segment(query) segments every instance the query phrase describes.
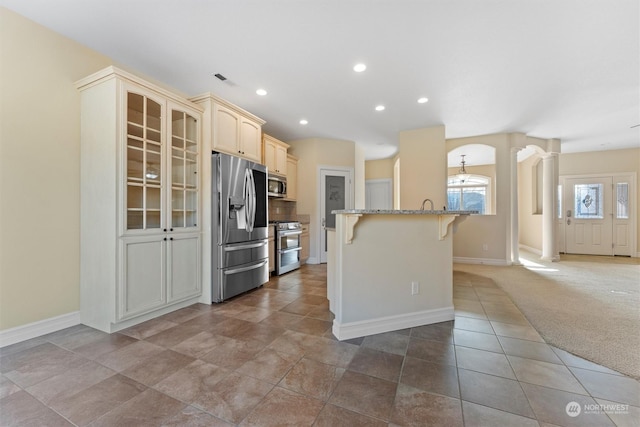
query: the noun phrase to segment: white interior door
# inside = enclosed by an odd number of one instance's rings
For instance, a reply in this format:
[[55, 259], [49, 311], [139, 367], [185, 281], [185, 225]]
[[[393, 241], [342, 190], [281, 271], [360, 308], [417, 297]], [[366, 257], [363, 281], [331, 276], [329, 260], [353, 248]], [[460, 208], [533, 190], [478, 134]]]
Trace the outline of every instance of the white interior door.
[[613, 210], [612, 195], [613, 181], [612, 177], [588, 177], [586, 178], [566, 178], [565, 183], [565, 236], [566, 252], [576, 254], [613, 255]]
[[391, 210], [393, 205], [392, 194], [392, 179], [373, 179], [365, 181], [365, 208], [368, 209]]
[[352, 208], [351, 169], [337, 169], [322, 168], [320, 171], [320, 229], [320, 263], [327, 263], [327, 228], [335, 228], [335, 214], [330, 213], [334, 210], [348, 209]]

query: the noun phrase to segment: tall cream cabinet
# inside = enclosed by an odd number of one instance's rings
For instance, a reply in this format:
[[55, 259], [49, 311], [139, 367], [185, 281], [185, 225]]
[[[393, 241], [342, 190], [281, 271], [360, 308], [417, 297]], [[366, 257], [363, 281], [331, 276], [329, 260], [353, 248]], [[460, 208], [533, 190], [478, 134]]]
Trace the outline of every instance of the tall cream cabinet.
[[202, 109], [193, 103], [115, 67], [109, 67], [75, 83], [81, 94], [81, 323], [106, 332], [113, 332], [197, 302], [202, 295], [201, 278], [201, 123]]
[[214, 95], [208, 93], [189, 99], [193, 102], [201, 106], [211, 125], [211, 129], [205, 129], [205, 136], [210, 132], [211, 142], [211, 148], [215, 151], [222, 152], [244, 158], [258, 163], [262, 162], [262, 126], [265, 121], [238, 107]]
[[285, 176], [287, 175], [287, 151], [289, 145], [266, 134], [263, 134], [263, 146], [264, 151], [262, 163], [268, 167], [269, 174], [275, 174]]
[[298, 158], [292, 155], [288, 154], [287, 157], [287, 191], [285, 200], [290, 201], [297, 201], [297, 172]]

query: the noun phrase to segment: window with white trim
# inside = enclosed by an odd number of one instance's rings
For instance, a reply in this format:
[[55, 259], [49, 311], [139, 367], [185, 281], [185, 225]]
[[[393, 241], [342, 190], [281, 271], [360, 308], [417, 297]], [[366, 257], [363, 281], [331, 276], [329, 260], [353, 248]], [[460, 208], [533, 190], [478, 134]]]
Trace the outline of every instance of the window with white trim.
[[481, 214], [490, 214], [491, 206], [490, 200], [491, 200], [490, 188], [491, 178], [479, 175], [470, 175], [463, 181], [457, 175], [453, 175], [448, 178], [447, 194], [449, 210], [476, 210]]

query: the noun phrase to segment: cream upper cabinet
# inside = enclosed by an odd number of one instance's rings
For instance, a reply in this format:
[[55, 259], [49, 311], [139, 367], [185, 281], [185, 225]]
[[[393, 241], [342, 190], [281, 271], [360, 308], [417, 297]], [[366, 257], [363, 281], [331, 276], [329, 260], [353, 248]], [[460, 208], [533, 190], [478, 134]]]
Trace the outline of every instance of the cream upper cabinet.
[[289, 145], [268, 135], [264, 134], [263, 139], [263, 163], [268, 167], [269, 174], [275, 174], [285, 176], [287, 175], [287, 151]]
[[296, 201], [297, 199], [297, 170], [298, 160], [295, 156], [287, 155], [287, 191], [285, 200]]
[[261, 163], [262, 146], [261, 139], [262, 132], [261, 125], [254, 121], [241, 117], [240, 122], [240, 145], [242, 153], [242, 156], [258, 163]]
[[262, 162], [262, 140], [261, 140], [263, 120], [240, 108], [226, 101], [208, 93], [190, 99], [204, 109], [205, 124], [209, 123], [210, 129], [204, 129], [205, 140], [210, 134], [211, 142], [212, 151], [222, 152], [244, 158], [258, 163]]
[[80, 255], [81, 259], [80, 284], [81, 291], [80, 314], [82, 323], [110, 333], [197, 302], [201, 296], [201, 184], [200, 171], [202, 111], [197, 105], [115, 67], [109, 67], [75, 83], [81, 94], [81, 140]]
[[240, 144], [240, 116], [230, 109], [222, 105], [216, 103], [213, 107], [214, 122], [212, 147], [216, 150], [236, 155], [242, 154]]

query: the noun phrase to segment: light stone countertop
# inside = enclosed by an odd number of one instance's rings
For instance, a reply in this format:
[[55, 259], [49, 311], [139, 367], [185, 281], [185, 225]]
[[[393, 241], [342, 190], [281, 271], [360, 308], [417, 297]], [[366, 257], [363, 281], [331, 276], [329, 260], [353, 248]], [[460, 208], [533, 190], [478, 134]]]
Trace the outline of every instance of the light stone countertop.
[[373, 214], [396, 215], [444, 215], [448, 214], [455, 215], [465, 215], [478, 214], [480, 211], [470, 210], [387, 210], [365, 209], [348, 209], [344, 210], [333, 210], [331, 214]]

